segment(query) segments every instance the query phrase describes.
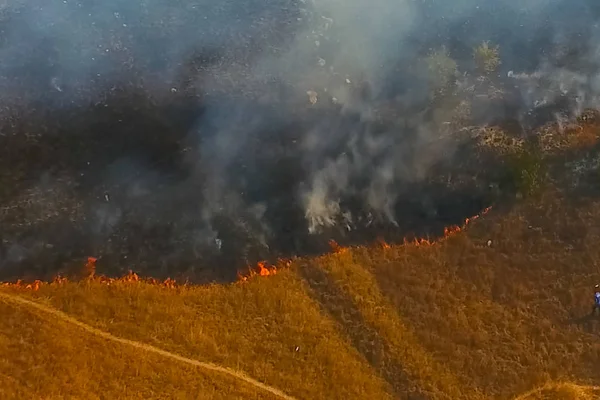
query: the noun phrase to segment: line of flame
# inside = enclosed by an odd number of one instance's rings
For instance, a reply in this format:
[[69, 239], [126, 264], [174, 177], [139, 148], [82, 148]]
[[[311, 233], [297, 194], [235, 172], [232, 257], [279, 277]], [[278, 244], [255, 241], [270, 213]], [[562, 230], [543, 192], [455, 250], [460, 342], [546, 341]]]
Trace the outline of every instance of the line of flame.
[[[131, 283], [144, 283], [156, 285], [168, 288], [187, 287], [187, 283], [181, 284], [170, 278], [161, 281], [154, 278], [140, 278], [137, 274], [130, 270], [128, 274], [119, 278], [112, 278], [105, 276], [95, 274], [97, 257], [88, 257], [84, 270], [86, 276], [86, 280], [108, 285], [120, 282]], [[289, 267], [292, 263], [292, 259], [279, 259], [276, 264], [270, 264], [265, 261], [260, 261], [253, 267], [249, 266], [246, 272], [238, 272], [238, 282], [246, 282], [255, 277], [271, 276], [276, 274], [278, 269]], [[426, 238], [419, 238], [412, 240], [404, 240], [401, 246], [413, 245], [414, 246], [431, 246], [441, 242], [458, 233], [464, 230], [468, 224], [486, 214], [492, 209], [488, 207], [480, 213], [465, 220], [462, 226], [454, 225], [444, 228], [444, 234], [441, 238], [434, 240]], [[0, 283], [0, 286], [31, 290], [36, 291], [45, 285], [60, 285], [69, 281], [66, 277], [58, 276], [52, 280], [48, 282], [37, 280], [30, 283], [26, 283], [21, 280], [11, 283], [8, 282]], [[347, 252], [351, 248], [340, 246], [335, 240], [330, 240], [329, 244], [332, 252], [338, 254]], [[378, 241], [383, 249], [392, 249], [391, 245], [380, 239]]]
[[[454, 225], [444, 228], [444, 233], [442, 237], [434, 240], [427, 238], [418, 238], [411, 240], [404, 239], [402, 246], [412, 245], [415, 246], [431, 246], [440, 243], [464, 230], [469, 223], [487, 214], [492, 208], [491, 206], [486, 208], [478, 214], [465, 219], [462, 226]], [[259, 276], [267, 276], [274, 275], [282, 264], [286, 266], [291, 265], [291, 260], [282, 260], [280, 259], [276, 265], [267, 265], [267, 261], [259, 261], [255, 267], [249, 267], [247, 273], [238, 273], [238, 280], [244, 282], [254, 277]], [[345, 247], [340, 245], [334, 240], [330, 240], [329, 245], [332, 252], [337, 254], [341, 254], [350, 250], [350, 247]], [[393, 247], [382, 239], [377, 240], [383, 249], [390, 249]]]

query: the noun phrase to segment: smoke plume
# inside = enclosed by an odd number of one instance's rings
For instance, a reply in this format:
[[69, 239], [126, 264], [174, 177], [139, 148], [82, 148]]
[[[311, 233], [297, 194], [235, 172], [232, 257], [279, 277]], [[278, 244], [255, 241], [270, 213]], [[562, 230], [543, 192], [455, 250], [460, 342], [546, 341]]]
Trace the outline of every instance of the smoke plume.
[[329, 238], [348, 242], [370, 240], [380, 235], [433, 234], [439, 227], [478, 210], [489, 201], [488, 185], [493, 177], [478, 173], [486, 166], [469, 148], [468, 126], [516, 121], [515, 135], [525, 137], [538, 125], [559, 118], [572, 118], [600, 101], [600, 6], [593, 0], [384, 0], [164, 1], [23, 0], [0, 3], [0, 276], [51, 275], [87, 255], [100, 256], [108, 272], [131, 268], [157, 275], [187, 274], [198, 278], [213, 268], [223, 277], [240, 265], [264, 258], [323, 251]]

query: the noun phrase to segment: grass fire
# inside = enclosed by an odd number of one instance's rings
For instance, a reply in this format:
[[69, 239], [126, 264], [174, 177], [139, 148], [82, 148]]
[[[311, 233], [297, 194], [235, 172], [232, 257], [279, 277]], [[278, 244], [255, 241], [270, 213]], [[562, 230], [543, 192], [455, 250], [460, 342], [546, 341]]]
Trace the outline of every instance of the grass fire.
[[0, 398], [190, 398], [219, 398], [484, 400], [587, 399], [598, 398], [600, 279], [597, 219], [600, 214], [600, 8], [591, 0], [462, 0], [383, 0], [376, 4], [363, 0], [302, 0], [198, 2], [194, 0], [118, 2], [17, 0], [0, 4], [0, 310]]

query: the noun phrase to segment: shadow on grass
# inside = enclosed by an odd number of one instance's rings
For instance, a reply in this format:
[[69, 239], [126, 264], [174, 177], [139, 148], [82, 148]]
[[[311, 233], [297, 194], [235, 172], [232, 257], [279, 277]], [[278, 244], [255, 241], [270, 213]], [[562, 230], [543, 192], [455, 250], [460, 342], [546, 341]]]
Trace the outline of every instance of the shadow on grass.
[[590, 313], [583, 316], [575, 317], [568, 320], [568, 324], [576, 325], [583, 329], [586, 333], [600, 335], [600, 315], [596, 314]]
[[340, 327], [343, 334], [347, 336], [352, 345], [380, 376], [391, 386], [396, 397], [411, 400], [426, 400], [425, 395], [409, 391], [410, 382], [401, 365], [389, 356], [388, 344], [379, 334], [376, 329], [368, 324], [353, 301], [331, 278], [322, 268], [309, 264], [304, 264], [298, 268], [299, 274], [309, 286], [311, 295], [321, 306], [325, 312], [335, 320]]

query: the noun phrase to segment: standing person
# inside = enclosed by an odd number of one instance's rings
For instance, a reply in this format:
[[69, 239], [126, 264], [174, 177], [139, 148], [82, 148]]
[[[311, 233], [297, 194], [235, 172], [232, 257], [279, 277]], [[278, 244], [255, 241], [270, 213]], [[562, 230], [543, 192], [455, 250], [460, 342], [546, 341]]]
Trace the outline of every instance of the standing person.
[[593, 315], [597, 313], [600, 314], [600, 285], [596, 284], [595, 287], [594, 301], [595, 301], [592, 312]]

